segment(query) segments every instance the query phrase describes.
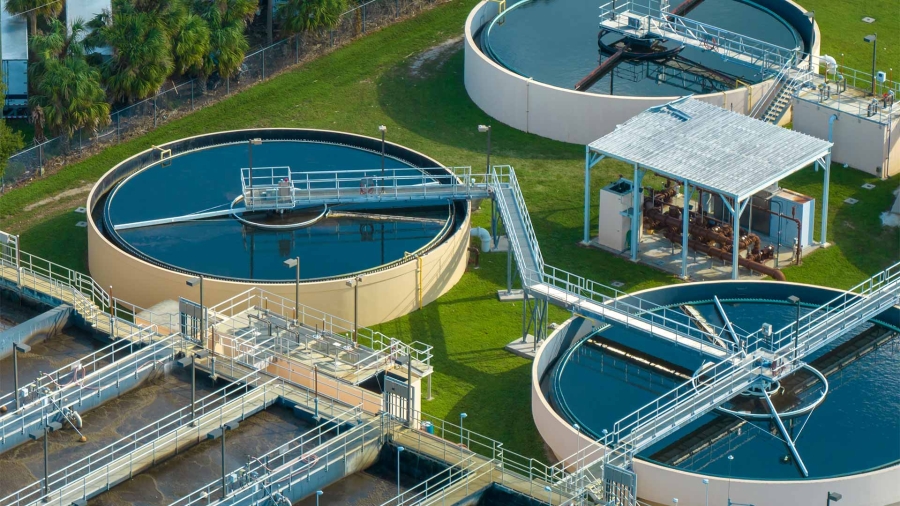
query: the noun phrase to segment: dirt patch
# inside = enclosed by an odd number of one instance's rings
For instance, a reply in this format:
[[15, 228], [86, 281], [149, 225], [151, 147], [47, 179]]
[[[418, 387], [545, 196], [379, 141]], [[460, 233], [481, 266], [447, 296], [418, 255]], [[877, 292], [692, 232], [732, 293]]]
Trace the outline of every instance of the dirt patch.
[[434, 69], [439, 69], [450, 55], [461, 46], [463, 36], [459, 36], [447, 40], [437, 45], [432, 47], [416, 56], [412, 61], [409, 68], [409, 73], [411, 77], [419, 78], [424, 76], [422, 67], [427, 63], [436, 62]]
[[65, 199], [69, 197], [76, 196], [84, 193], [88, 193], [94, 184], [89, 183], [78, 187], [63, 191], [53, 196], [49, 197], [28, 205], [24, 207], [23, 211], [32, 211], [38, 207]]

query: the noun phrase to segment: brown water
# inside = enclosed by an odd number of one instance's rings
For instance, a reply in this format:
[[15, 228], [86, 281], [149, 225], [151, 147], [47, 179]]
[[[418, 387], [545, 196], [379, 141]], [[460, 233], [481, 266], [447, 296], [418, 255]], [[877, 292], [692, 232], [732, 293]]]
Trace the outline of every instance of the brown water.
[[[93, 499], [89, 503], [95, 506], [120, 505], [167, 505], [213, 481], [221, 479], [221, 440], [205, 441], [117, 486], [111, 490]], [[248, 456], [259, 456], [308, 431], [311, 427], [295, 417], [289, 409], [276, 405], [241, 422], [239, 428], [226, 434], [226, 472], [230, 473], [248, 463]]]
[[[183, 407], [190, 405], [190, 378], [189, 369], [176, 368], [169, 374], [153, 379], [136, 389], [85, 413], [81, 413], [84, 424], [81, 432], [88, 438], [88, 442], [80, 443], [78, 434], [70, 427], [49, 434], [49, 468], [51, 473], [101, 449]], [[0, 491], [5, 495], [29, 485], [43, 477], [43, 440], [27, 442], [0, 455]], [[214, 391], [209, 379], [199, 375], [196, 388], [197, 400]]]

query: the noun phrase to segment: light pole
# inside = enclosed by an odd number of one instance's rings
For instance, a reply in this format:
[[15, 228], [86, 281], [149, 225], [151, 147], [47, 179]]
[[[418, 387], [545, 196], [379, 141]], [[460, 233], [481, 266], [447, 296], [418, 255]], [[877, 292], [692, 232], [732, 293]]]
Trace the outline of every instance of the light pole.
[[200, 299], [199, 301], [201, 313], [200, 338], [200, 345], [205, 348], [206, 344], [205, 340], [206, 336], [206, 309], [204, 305], [203, 294], [204, 294], [203, 287], [203, 277], [201, 274], [200, 276], [187, 279], [186, 282], [187, 286], [191, 287], [198, 286], [199, 290]]
[[796, 310], [795, 329], [793, 343], [793, 351], [792, 358], [796, 361], [798, 350], [798, 342], [800, 330], [801, 306], [801, 301], [799, 297], [791, 295], [787, 298], [790, 302], [796, 305]]
[[262, 138], [253, 138], [248, 140], [248, 173], [249, 187], [251, 191], [251, 199], [250, 205], [252, 209], [252, 203], [253, 197], [252, 193], [253, 183], [253, 165], [252, 150], [254, 145], [262, 145]]
[[872, 44], [873, 49], [872, 56], [872, 69], [871, 73], [872, 83], [872, 90], [871, 90], [873, 97], [876, 93], [876, 83], [875, 76], [876, 72], [877, 40], [877, 33], [873, 33], [864, 37], [864, 41]]
[[196, 417], [195, 408], [195, 400], [196, 394], [195, 390], [196, 378], [196, 367], [195, 362], [196, 360], [205, 358], [209, 355], [209, 351], [205, 349], [195, 353], [192, 353], [177, 361], [178, 364], [182, 367], [187, 367], [189, 364], [191, 368], [191, 426], [194, 426]]
[[491, 144], [491, 126], [482, 124], [478, 126], [478, 131], [487, 134], [487, 159], [486, 170], [485, 174], [488, 175], [490, 172], [490, 166]]
[[385, 138], [387, 127], [384, 125], [379, 125], [378, 129], [381, 134], [381, 172], [382, 178], [384, 178], [385, 168]]
[[460, 422], [460, 444], [464, 444], [465, 440], [464, 437], [463, 422], [466, 417], [467, 419], [467, 413], [463, 412], [459, 414]]
[[347, 286], [352, 286], [354, 289], [354, 317], [353, 340], [353, 344], [355, 348], [358, 344], [358, 287], [359, 283], [363, 281], [362, 276], [358, 276], [350, 280], [346, 281]]
[[709, 480], [707, 479], [703, 479], [702, 482], [705, 486], [705, 506], [709, 506], [709, 498], [708, 494], [709, 484]]
[[827, 501], [826, 506], [830, 506], [832, 501], [835, 502], [839, 502], [842, 498], [842, 494], [835, 492], [831, 492], [830, 490], [827, 494]]
[[544, 487], [544, 489], [548, 494], [548, 504], [552, 505], [552, 488], [548, 485]]
[[29, 439], [36, 440], [43, 437], [44, 474], [44, 495], [49, 494], [49, 476], [48, 463], [49, 459], [48, 450], [48, 433], [62, 429], [62, 424], [58, 422], [45, 422], [45, 426], [29, 434]]
[[20, 410], [20, 402], [18, 375], [17, 356], [18, 352], [25, 353], [30, 353], [31, 347], [26, 344], [19, 342], [13, 342], [14, 386], [14, 392], [13, 392], [16, 402], [16, 410]]
[[734, 458], [735, 457], [731, 454], [727, 456], [727, 460], [729, 461], [729, 473], [728, 490], [727, 494], [728, 500], [728, 504], [731, 505], [730, 491], [732, 472], [732, 466]]
[[322, 490], [318, 490], [315, 492], [316, 496], [316, 506], [319, 506], [319, 497], [323, 495], [323, 491]]
[[815, 36], [815, 12], [816, 11], [813, 10], [805, 12], [805, 16], [809, 19], [811, 24], [810, 39], [810, 45], [808, 53], [809, 65], [809, 70], [812, 70], [813, 62], [813, 54], [812, 47], [814, 43], [813, 37]]
[[672, 501], [674, 506], [677, 506], [679, 501], [678, 500], [677, 498], [673, 498], [673, 500]]
[[576, 431], [576, 488], [580, 498], [580, 489], [582, 478], [581, 474], [578, 474], [580, 464], [580, 425], [576, 423], [572, 426]]
[[293, 258], [285, 260], [284, 263], [288, 268], [296, 268], [295, 296], [295, 305], [294, 318], [295, 322], [299, 322], [299, 298], [300, 276], [300, 256]]
[[207, 434], [207, 440], [213, 440], [217, 438], [221, 438], [221, 454], [222, 486], [222, 499], [225, 499], [227, 495], [226, 484], [225, 446], [225, 432], [229, 430], [235, 430], [240, 426], [238, 421], [224, 423], [221, 428], [217, 428]]
[[398, 446], [397, 449], [397, 487], [398, 503], [399, 505], [401, 500], [400, 497], [401, 492], [400, 477], [400, 454], [406, 449], [402, 446]]

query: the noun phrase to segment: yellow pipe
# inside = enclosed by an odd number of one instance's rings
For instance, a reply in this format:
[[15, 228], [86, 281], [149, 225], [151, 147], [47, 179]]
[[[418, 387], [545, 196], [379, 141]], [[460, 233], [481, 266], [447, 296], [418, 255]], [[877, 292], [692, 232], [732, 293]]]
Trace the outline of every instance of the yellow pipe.
[[420, 310], [423, 308], [423, 260], [421, 256], [417, 256], [418, 285], [418, 306]]
[[747, 83], [740, 80], [736, 78], [736, 84], [740, 86], [745, 86], [748, 90], [747, 113], [749, 114], [752, 110], [752, 86]]

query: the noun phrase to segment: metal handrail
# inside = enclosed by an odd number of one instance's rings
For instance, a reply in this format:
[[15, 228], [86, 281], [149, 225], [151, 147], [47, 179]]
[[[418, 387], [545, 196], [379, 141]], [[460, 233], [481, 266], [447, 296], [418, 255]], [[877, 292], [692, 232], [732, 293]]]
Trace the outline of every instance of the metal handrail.
[[[174, 357], [175, 347], [174, 335], [150, 344], [137, 351], [133, 351], [128, 356], [101, 367], [86, 377], [80, 382], [69, 383], [62, 388], [48, 393], [22, 406], [19, 411], [0, 418], [0, 440], [5, 440], [8, 432], [13, 425], [18, 426], [11, 430], [23, 434], [29, 426], [40, 424], [45, 417], [54, 413], [58, 410], [53, 404], [60, 404], [67, 406], [85, 397], [84, 391], [96, 390], [98, 396], [104, 389], [115, 387], [122, 376], [123, 369], [129, 369], [128, 375], [133, 367], [135, 375], [156, 361], [155, 357], [162, 351], [171, 350]], [[78, 398], [70, 401], [65, 401], [64, 397], [77, 394]], [[38, 412], [41, 414], [30, 422], [26, 421], [33, 414]], [[129, 346], [133, 347], [135, 343], [132, 341]], [[22, 416], [13, 416], [20, 412]], [[109, 384], [105, 384], [107, 380], [111, 380]]]
[[[250, 385], [251, 376], [259, 376], [255, 371], [240, 379], [245, 383], [234, 382], [197, 400], [194, 410], [190, 405], [181, 408], [160, 418], [104, 447], [49, 474], [49, 489], [56, 490], [92, 471], [105, 462], [111, 462], [125, 454], [135, 451], [142, 441], [152, 441], [162, 436], [164, 430], [174, 427], [181, 427], [185, 418], [189, 422], [194, 419], [192, 411], [199, 415], [204, 414], [218, 403], [227, 403], [230, 397], [241, 391], [249, 392], [254, 385]], [[16, 492], [0, 499], [0, 505], [14, 505], [23, 501], [36, 500], [42, 495], [44, 480], [42, 478]]]
[[[414, 360], [429, 366], [433, 355], [433, 346], [417, 341], [408, 344], [367, 327], [354, 326], [353, 322], [302, 304], [297, 305], [294, 300], [272, 293], [260, 288], [252, 288], [209, 308], [212, 326], [218, 328], [223, 325], [231, 325], [234, 330], [234, 317], [243, 312], [256, 308], [276, 315], [287, 321], [294, 321], [308, 329], [318, 328], [323, 333], [334, 335], [352, 336], [355, 332], [359, 343], [378, 355], [380, 359], [387, 360], [402, 356], [411, 356]], [[299, 313], [295, 319], [293, 313], [299, 307]], [[218, 318], [222, 319], [218, 322], [214, 321]]]
[[[310, 454], [314, 455], [314, 449], [306, 449], [305, 444], [311, 441], [318, 441], [316, 448], [323, 445], [322, 437], [335, 431], [340, 436], [340, 425], [349, 418], [360, 419], [362, 412], [361, 405], [350, 408], [330, 418], [320, 420], [317, 426], [268, 452], [258, 456], [252, 457], [249, 463], [231, 474], [250, 476], [254, 473], [258, 474], [258, 479], [246, 481], [240, 488], [251, 486], [266, 480], [269, 476], [275, 473], [283, 466], [298, 458], [307, 460], [311, 462]], [[221, 480], [215, 480], [172, 502], [169, 506], [186, 506], [200, 502], [208, 502], [210, 498], [221, 491]]]

